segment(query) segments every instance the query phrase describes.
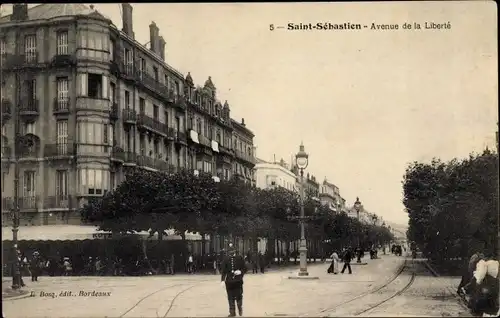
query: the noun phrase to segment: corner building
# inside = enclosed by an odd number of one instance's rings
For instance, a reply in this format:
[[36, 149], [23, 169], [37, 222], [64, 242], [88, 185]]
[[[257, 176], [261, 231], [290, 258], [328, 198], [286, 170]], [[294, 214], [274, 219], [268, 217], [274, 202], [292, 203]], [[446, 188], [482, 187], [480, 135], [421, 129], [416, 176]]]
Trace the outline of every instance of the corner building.
[[[19, 191], [20, 225], [81, 224], [78, 209], [90, 199], [102, 196], [124, 180], [128, 168], [137, 167], [149, 170], [174, 172], [181, 168], [206, 171], [222, 178], [230, 178], [237, 163], [252, 168], [253, 152], [238, 155], [232, 141], [236, 137], [244, 139], [249, 149], [253, 149], [253, 134], [241, 124], [236, 124], [229, 118], [229, 104], [221, 105], [215, 98], [215, 89], [210, 85], [197, 96], [190, 80], [165, 62], [165, 42], [154, 22], [150, 26], [150, 49], [134, 40], [131, 4], [123, 3], [123, 30], [118, 30], [109, 20], [96, 11], [81, 4], [44, 4], [28, 9], [26, 4], [15, 4], [12, 15], [0, 18], [0, 44], [2, 63], [2, 219], [4, 227], [11, 224], [11, 212], [14, 206], [14, 185], [16, 162], [19, 170]], [[196, 126], [200, 142], [192, 142], [193, 122], [188, 121], [188, 114], [193, 114], [208, 126]], [[16, 136], [23, 136], [23, 147], [15, 147]], [[196, 102], [200, 96], [206, 100], [205, 104]]]

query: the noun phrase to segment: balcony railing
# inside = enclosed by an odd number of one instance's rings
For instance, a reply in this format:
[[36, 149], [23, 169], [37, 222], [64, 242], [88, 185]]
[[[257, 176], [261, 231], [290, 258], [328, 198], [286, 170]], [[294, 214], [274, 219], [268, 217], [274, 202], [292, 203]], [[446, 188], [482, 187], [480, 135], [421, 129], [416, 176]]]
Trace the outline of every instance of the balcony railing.
[[76, 60], [75, 55], [71, 54], [61, 54], [59, 53], [54, 56], [51, 61], [51, 65], [57, 67], [64, 67], [71, 66], [76, 64]]
[[139, 114], [137, 117], [137, 122], [138, 126], [142, 126], [150, 129], [155, 130], [155, 131], [166, 135], [168, 133], [168, 129], [166, 125], [158, 120], [144, 114]]
[[119, 115], [119, 107], [117, 103], [112, 103], [111, 109], [110, 112], [110, 118], [115, 120], [118, 119]]
[[124, 154], [124, 163], [132, 164], [136, 164], [137, 162], [137, 154], [133, 152], [127, 151], [125, 151]]
[[146, 167], [154, 169], [161, 171], [169, 171], [171, 165], [168, 164], [165, 160], [154, 158], [148, 156], [142, 155], [138, 155], [137, 158], [137, 164], [140, 166]]
[[122, 60], [119, 64], [119, 66], [120, 74], [124, 77], [128, 78], [129, 79], [134, 79], [136, 75], [135, 72], [135, 68], [133, 64], [134, 63], [127, 63], [123, 61]]
[[134, 109], [124, 109], [123, 112], [123, 121], [126, 123], [131, 123], [135, 124], [137, 120], [137, 115]]
[[181, 142], [186, 143], [187, 141], [187, 137], [186, 133], [181, 131], [177, 131], [177, 137], [176, 141], [179, 142]]
[[45, 146], [44, 153], [44, 157], [62, 157], [71, 156], [75, 154], [75, 145], [72, 143], [58, 143], [54, 144], [46, 144]]
[[236, 157], [242, 160], [244, 160], [250, 163], [255, 164], [255, 158], [253, 156], [243, 152], [244, 151], [239, 150], [235, 150]]
[[122, 148], [118, 147], [113, 147], [111, 151], [111, 159], [120, 161], [125, 162], [127, 154], [123, 150]]
[[32, 195], [34, 196], [24, 196], [19, 198], [19, 206], [20, 210], [33, 209], [37, 209], [38, 198], [40, 198], [36, 195]]
[[2, 117], [4, 120], [10, 118], [12, 114], [12, 102], [8, 99], [2, 99]]
[[2, 211], [11, 211], [14, 207], [14, 202], [13, 198], [9, 197], [6, 197], [2, 198]]
[[232, 154], [230, 149], [224, 146], [221, 146], [219, 143], [219, 151], [224, 154], [228, 154], [228, 155]]
[[28, 52], [24, 54], [2, 54], [2, 60], [3, 68], [7, 70], [7, 69], [18, 68], [29, 66], [34, 66], [39, 64], [39, 53], [35, 51], [33, 52]]
[[176, 130], [174, 128], [170, 127], [169, 127], [167, 132], [167, 136], [168, 138], [174, 140], [172, 139], [176, 139], [175, 138], [177, 134], [176, 135]]
[[69, 112], [70, 102], [69, 98], [66, 98], [62, 99], [56, 98], [54, 101], [54, 113], [65, 113]]
[[212, 148], [211, 147], [211, 143], [210, 139], [205, 136], [204, 136], [200, 134], [199, 137], [200, 144], [204, 145], [204, 146]]
[[28, 98], [23, 98], [21, 102], [19, 109], [19, 114], [22, 115], [38, 115], [39, 113], [39, 103], [38, 99]]
[[2, 146], [1, 151], [1, 159], [10, 159], [12, 154], [12, 149], [8, 146]]
[[75, 201], [73, 197], [69, 195], [59, 195], [55, 196], [50, 196], [45, 198], [44, 203], [44, 208], [47, 209], [68, 209], [74, 206], [74, 201]]

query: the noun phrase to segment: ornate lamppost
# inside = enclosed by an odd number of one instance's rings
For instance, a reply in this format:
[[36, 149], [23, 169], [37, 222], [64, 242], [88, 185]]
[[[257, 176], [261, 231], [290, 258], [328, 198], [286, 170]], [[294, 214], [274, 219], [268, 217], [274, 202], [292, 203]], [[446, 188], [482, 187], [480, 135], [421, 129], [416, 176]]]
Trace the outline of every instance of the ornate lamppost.
[[362, 205], [359, 199], [359, 197], [357, 197], [355, 202], [354, 205], [354, 210], [355, 208], [358, 222], [357, 231], [357, 246], [358, 250], [356, 263], [361, 264], [361, 244], [360, 240], [361, 232], [360, 213], [360, 211], [362, 207]]
[[299, 248], [300, 260], [300, 268], [297, 276], [292, 276], [288, 278], [301, 278], [318, 279], [318, 277], [309, 276], [307, 269], [307, 244], [305, 236], [305, 221], [309, 218], [305, 216], [304, 200], [304, 169], [306, 169], [308, 165], [308, 155], [305, 151], [303, 143], [301, 143], [299, 151], [296, 155], [296, 165], [300, 172], [300, 215], [297, 219], [299, 220], [301, 233]]

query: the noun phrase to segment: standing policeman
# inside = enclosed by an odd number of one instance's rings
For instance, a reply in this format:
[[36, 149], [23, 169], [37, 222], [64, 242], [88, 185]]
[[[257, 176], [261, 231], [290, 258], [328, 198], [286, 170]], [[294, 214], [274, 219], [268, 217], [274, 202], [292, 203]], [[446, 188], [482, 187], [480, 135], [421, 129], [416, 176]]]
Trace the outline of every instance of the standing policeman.
[[244, 259], [239, 255], [238, 255], [230, 242], [228, 251], [228, 255], [224, 260], [221, 267], [222, 276], [221, 277], [221, 284], [225, 284], [229, 305], [229, 317], [233, 317], [236, 316], [235, 301], [238, 308], [238, 312], [241, 317], [243, 313], [242, 309], [243, 287], [243, 277], [246, 272], [246, 265]]

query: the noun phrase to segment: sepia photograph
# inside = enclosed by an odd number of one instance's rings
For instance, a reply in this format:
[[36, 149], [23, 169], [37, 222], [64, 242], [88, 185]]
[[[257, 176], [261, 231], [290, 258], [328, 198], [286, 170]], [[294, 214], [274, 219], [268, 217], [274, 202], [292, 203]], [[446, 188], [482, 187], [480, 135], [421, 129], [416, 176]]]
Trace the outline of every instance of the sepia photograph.
[[2, 316], [7, 318], [88, 317], [499, 317], [499, 153], [497, 5], [494, 1], [464, 1], [263, 2], [74, 3], [8, 4], [0, 5], [0, 27], [2, 243]]

